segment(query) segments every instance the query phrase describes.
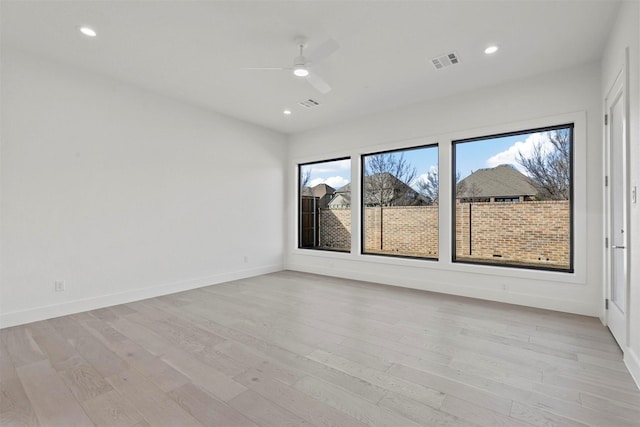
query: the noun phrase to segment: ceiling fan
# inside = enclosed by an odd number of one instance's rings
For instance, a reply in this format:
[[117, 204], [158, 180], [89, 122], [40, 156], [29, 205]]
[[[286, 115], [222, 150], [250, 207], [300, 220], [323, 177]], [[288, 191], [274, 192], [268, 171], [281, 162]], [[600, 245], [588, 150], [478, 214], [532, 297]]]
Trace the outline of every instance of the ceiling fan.
[[306, 57], [303, 50], [306, 48], [306, 39], [302, 38], [297, 38], [295, 42], [299, 50], [299, 54], [294, 58], [292, 67], [259, 67], [241, 68], [244, 70], [270, 70], [281, 71], [283, 70], [292, 71], [293, 75], [297, 77], [306, 79], [309, 84], [322, 94], [325, 94], [331, 91], [331, 86], [312, 69], [312, 65], [316, 64], [332, 54], [339, 48], [339, 44], [333, 39], [329, 39], [317, 47]]

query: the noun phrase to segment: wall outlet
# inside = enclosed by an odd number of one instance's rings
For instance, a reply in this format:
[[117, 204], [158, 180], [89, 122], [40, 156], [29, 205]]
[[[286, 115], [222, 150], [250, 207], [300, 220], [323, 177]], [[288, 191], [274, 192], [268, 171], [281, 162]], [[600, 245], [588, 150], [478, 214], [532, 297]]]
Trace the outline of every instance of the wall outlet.
[[249, 261], [248, 255], [247, 257], [246, 254], [243, 258], [244, 263], [248, 263]]
[[57, 292], [61, 292], [65, 291], [65, 281], [63, 280], [58, 280], [54, 281], [54, 291]]

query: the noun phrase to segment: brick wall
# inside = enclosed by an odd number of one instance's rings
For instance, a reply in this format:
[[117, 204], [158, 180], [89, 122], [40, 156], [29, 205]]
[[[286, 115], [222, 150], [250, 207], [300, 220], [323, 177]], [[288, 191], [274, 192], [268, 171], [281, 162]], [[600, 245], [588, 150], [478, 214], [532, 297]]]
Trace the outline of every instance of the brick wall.
[[377, 252], [425, 257], [438, 258], [438, 206], [407, 206], [405, 207], [387, 207], [365, 208], [364, 224], [365, 228], [365, 252]]
[[[438, 210], [437, 206], [421, 206], [419, 207], [399, 207], [365, 208], [365, 252], [380, 252], [437, 258], [438, 240]], [[335, 249], [349, 249], [351, 242], [351, 209], [320, 209], [320, 247]], [[383, 233], [381, 234], [380, 222], [382, 218]]]
[[559, 267], [569, 267], [570, 205], [568, 201], [542, 201], [538, 202], [510, 203], [457, 203], [456, 208], [456, 258], [489, 260], [499, 262], [522, 262], [530, 264], [552, 265]]
[[349, 250], [351, 245], [351, 210], [348, 208], [344, 209], [320, 209], [319, 218], [319, 230], [320, 228], [319, 243], [320, 247], [331, 249], [344, 250]]
[[[522, 263], [566, 268], [569, 264], [569, 244], [570, 206], [568, 201], [545, 201], [541, 202], [507, 203], [456, 203], [456, 258], [508, 263]], [[364, 252], [394, 254], [437, 258], [438, 254], [438, 206], [417, 206], [406, 207], [365, 208], [364, 223], [365, 231]], [[321, 209], [320, 214], [320, 246], [330, 248], [349, 249], [351, 240], [351, 209]]]

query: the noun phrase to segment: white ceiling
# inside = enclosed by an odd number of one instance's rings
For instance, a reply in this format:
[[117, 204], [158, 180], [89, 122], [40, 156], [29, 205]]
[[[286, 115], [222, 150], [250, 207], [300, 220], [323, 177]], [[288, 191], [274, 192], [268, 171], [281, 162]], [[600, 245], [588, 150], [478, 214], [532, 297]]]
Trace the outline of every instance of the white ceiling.
[[[2, 45], [12, 46], [84, 69], [96, 72], [285, 133], [294, 133], [473, 89], [598, 60], [620, 4], [613, 1], [540, 0], [528, 1], [202, 1], [1, 1]], [[296, 53], [294, 38], [301, 35], [308, 37], [310, 50], [331, 37], [342, 47], [314, 69], [334, 88], [323, 96], [305, 82], [284, 71], [246, 71], [239, 68], [290, 66]], [[433, 68], [430, 58], [451, 51], [457, 52], [461, 64], [440, 70]], [[90, 39], [79, 34], [79, 25], [90, 25], [98, 31], [98, 37]], [[322, 106], [309, 110], [296, 104], [307, 98], [317, 100]], [[493, 42], [501, 46], [500, 51], [493, 56], [484, 56], [483, 49]], [[290, 117], [281, 113], [286, 107], [294, 111]]]

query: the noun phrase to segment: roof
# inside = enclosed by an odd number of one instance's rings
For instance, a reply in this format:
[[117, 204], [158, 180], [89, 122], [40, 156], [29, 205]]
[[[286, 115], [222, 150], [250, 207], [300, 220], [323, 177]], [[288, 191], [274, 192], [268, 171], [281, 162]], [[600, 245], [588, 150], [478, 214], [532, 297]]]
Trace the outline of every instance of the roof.
[[350, 206], [351, 202], [350, 195], [350, 193], [336, 193], [336, 196], [329, 202], [328, 206], [332, 208], [339, 207]]
[[311, 188], [312, 194], [316, 197], [322, 197], [326, 195], [327, 194], [334, 194], [336, 190], [332, 187], [326, 184], [322, 183]]
[[[386, 172], [369, 175], [364, 177], [365, 186], [369, 185], [369, 183], [373, 180], [380, 182], [386, 187], [393, 188], [393, 187], [402, 188], [410, 188], [407, 184], [400, 180], [390, 173]], [[334, 191], [337, 193], [350, 193], [351, 182]]]
[[351, 183], [349, 183], [341, 187], [334, 192], [338, 193], [350, 193], [351, 191], [350, 186], [351, 188]]
[[[411, 187], [388, 172], [383, 173], [369, 175], [364, 177], [365, 190], [369, 190], [365, 204], [370, 205], [377, 202], [375, 191], [379, 191], [382, 189], [386, 194], [390, 189], [392, 192], [383, 196], [389, 199], [387, 203], [403, 205], [416, 205], [428, 204], [428, 201]], [[335, 191], [336, 195], [329, 205], [341, 205], [350, 204], [351, 196], [351, 182]], [[341, 195], [341, 199], [337, 198]]]
[[303, 187], [302, 192], [302, 196], [307, 196], [312, 197], [310, 196], [321, 198], [328, 194], [333, 194], [337, 191], [332, 187], [324, 183], [320, 183], [313, 187]]
[[458, 197], [471, 197], [478, 198], [501, 197], [534, 196], [540, 192], [533, 183], [530, 178], [520, 172], [511, 165], [503, 164], [493, 168], [479, 169], [459, 182], [458, 186], [463, 186], [464, 188]]

